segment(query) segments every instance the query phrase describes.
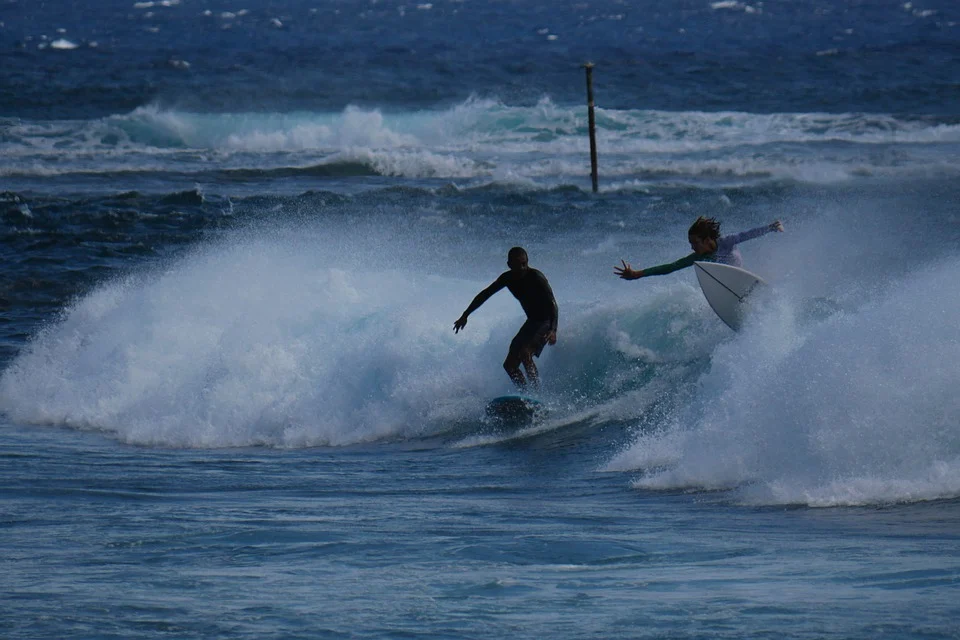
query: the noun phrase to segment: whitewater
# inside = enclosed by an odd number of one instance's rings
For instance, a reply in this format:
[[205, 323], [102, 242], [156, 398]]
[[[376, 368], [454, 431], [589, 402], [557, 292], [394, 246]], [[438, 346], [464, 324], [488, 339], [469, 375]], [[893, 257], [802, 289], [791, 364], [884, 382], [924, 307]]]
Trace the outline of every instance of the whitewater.
[[[638, 473], [634, 487], [734, 489], [758, 503], [871, 504], [953, 497], [960, 491], [957, 439], [950, 432], [960, 409], [952, 395], [958, 297], [946, 295], [956, 263], [944, 238], [917, 236], [933, 259], [920, 264], [889, 246], [881, 275], [876, 257], [859, 259], [886, 235], [858, 230], [827, 205], [814, 217], [799, 210], [810, 203], [755, 214], [785, 219], [790, 231], [744, 245], [752, 268], [771, 277], [774, 293], [759, 301], [745, 330], [735, 335], [716, 320], [689, 273], [626, 284], [612, 276], [620, 256], [665, 261], [682, 247], [684, 218], [679, 218], [655, 241], [605, 214], [564, 212], [531, 221], [520, 209], [497, 220], [501, 232], [482, 239], [471, 230], [490, 223], [436, 205], [401, 217], [379, 204], [350, 216], [351, 203], [321, 215], [299, 211], [283, 224], [250, 223], [176, 257], [102, 284], [70, 304], [36, 336], [0, 377], [0, 397], [9, 417], [20, 423], [62, 425], [111, 433], [126, 443], [172, 447], [316, 447], [405, 439], [456, 441], [458, 429], [479, 419], [485, 400], [509, 388], [498, 362], [523, 313], [506, 294], [489, 301], [462, 336], [452, 333], [452, 321], [473, 295], [503, 270], [509, 237], [519, 238], [552, 282], [562, 310], [561, 345], [544, 356], [545, 397], [554, 402], [556, 423], [626, 423], [637, 440], [598, 467]], [[724, 224], [748, 227], [764, 220], [731, 218]], [[476, 264], [461, 266], [466, 252]]]

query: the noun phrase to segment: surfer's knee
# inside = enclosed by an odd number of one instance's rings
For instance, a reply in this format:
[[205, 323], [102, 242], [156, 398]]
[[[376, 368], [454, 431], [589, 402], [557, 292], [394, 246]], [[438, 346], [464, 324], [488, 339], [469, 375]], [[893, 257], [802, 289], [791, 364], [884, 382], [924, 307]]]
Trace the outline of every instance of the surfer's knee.
[[513, 351], [508, 355], [508, 359], [512, 357], [517, 364], [526, 363], [532, 360], [533, 354], [533, 349], [528, 346], [524, 346]]
[[532, 352], [528, 352], [521, 355], [521, 362], [526, 369], [536, 369]]

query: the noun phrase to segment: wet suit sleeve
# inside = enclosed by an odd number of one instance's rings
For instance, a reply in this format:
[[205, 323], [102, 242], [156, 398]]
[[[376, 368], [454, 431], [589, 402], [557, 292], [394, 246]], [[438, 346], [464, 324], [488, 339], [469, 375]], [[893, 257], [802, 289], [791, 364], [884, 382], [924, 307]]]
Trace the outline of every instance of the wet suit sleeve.
[[490, 285], [479, 293], [477, 295], [470, 304], [464, 313], [467, 317], [493, 295], [505, 287], [507, 282], [506, 277], [510, 272], [505, 272], [500, 276]]
[[764, 235], [772, 231], [769, 224], [749, 230], [727, 236], [723, 236], [719, 239], [718, 244], [726, 248], [730, 248], [738, 244]]
[[691, 267], [696, 260], [710, 260], [709, 256], [698, 256], [695, 252], [672, 263], [659, 265], [652, 267], [642, 269], [643, 277], [652, 276], [665, 275], [684, 268]]

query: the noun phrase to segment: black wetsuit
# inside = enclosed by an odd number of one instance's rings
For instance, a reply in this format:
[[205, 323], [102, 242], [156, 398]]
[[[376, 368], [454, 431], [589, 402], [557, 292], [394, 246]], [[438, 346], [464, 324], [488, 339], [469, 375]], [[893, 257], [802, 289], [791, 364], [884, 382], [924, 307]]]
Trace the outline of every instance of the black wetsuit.
[[501, 274], [493, 284], [480, 294], [488, 293], [484, 299], [506, 287], [520, 303], [527, 316], [527, 320], [511, 342], [510, 353], [516, 354], [525, 347], [530, 347], [534, 355], [539, 356], [546, 343], [548, 334], [557, 330], [558, 322], [558, 307], [552, 290], [545, 276], [538, 269], [528, 268], [519, 274], [511, 270]]

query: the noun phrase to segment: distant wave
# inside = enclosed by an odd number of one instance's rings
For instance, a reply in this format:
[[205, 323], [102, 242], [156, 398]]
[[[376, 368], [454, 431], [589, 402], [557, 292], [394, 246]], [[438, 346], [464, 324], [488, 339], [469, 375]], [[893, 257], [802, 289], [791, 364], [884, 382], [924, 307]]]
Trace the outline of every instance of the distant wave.
[[[432, 146], [456, 148], [476, 144], [506, 144], [535, 146], [574, 142], [579, 146], [587, 133], [584, 107], [561, 107], [544, 98], [535, 107], [512, 107], [491, 99], [472, 99], [453, 108], [439, 111], [387, 112], [349, 107], [340, 113], [261, 113], [209, 114], [183, 112], [151, 106], [140, 108], [128, 115], [111, 117], [104, 122], [124, 131], [131, 141], [145, 145], [255, 151], [297, 151], [309, 149], [400, 148]], [[755, 114], [740, 112], [676, 112], [597, 109], [597, 129], [615, 152], [624, 148], [652, 152], [701, 150], [733, 145], [791, 142], [806, 143], [840, 141], [859, 143], [891, 143], [960, 142], [960, 119], [946, 116], [899, 116], [888, 114], [849, 114], [803, 113]]]
[[[338, 113], [195, 113], [150, 106], [101, 120], [40, 122], [6, 120], [0, 140], [0, 176], [14, 177], [88, 175], [130, 172], [203, 176], [218, 174], [233, 180], [303, 176], [330, 178], [392, 176], [416, 179], [454, 179], [495, 183], [528, 182], [539, 185], [584, 184], [589, 172], [587, 124], [585, 108], [559, 106], [546, 99], [531, 107], [513, 107], [491, 99], [472, 99], [453, 107], [437, 111], [387, 112], [350, 107]], [[817, 184], [868, 178], [898, 179], [924, 175], [954, 176], [960, 171], [952, 160], [960, 144], [960, 123], [957, 118], [879, 114], [763, 114], [600, 109], [597, 114], [600, 172], [605, 188], [680, 183], [692, 186], [729, 187], [784, 180]]]

